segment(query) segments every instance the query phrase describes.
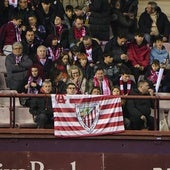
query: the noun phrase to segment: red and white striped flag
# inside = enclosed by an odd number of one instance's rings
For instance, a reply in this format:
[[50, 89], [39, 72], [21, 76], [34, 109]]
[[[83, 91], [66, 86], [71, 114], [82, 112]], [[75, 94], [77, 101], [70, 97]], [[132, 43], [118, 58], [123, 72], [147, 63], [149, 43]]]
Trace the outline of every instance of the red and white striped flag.
[[124, 126], [122, 110], [121, 103], [121, 99], [118, 97], [98, 95], [99, 96], [91, 95], [57, 95], [51, 94], [54, 113], [54, 135], [58, 137], [68, 137], [91, 136], [95, 136], [100, 135], [111, 134], [124, 131]]

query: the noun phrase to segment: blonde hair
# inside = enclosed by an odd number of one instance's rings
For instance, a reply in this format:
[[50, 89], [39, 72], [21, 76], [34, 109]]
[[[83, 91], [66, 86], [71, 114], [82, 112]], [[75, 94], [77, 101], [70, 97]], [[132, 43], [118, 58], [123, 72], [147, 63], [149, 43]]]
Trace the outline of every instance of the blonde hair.
[[71, 66], [70, 67], [68, 73], [71, 79], [72, 78], [73, 78], [72, 74], [72, 70], [78, 70], [80, 77], [83, 77], [83, 74], [81, 70], [78, 66], [74, 65], [73, 65]]

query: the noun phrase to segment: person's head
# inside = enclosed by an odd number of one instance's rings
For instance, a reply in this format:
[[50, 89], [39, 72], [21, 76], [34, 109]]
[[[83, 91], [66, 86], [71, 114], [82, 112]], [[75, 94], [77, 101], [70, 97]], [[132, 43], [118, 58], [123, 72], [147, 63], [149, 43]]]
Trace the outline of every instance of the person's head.
[[74, 24], [77, 29], [81, 29], [82, 28], [84, 24], [83, 21], [83, 17], [79, 16], [77, 16], [74, 21]]
[[12, 53], [16, 56], [21, 56], [21, 55], [23, 51], [23, 46], [21, 42], [14, 42], [12, 46]]
[[128, 82], [130, 79], [131, 72], [129, 68], [128, 67], [123, 65], [122, 67], [121, 65], [120, 71], [123, 83], [124, 82]]
[[134, 37], [137, 44], [137, 45], [141, 45], [143, 43], [144, 39], [144, 34], [140, 32], [136, 32], [135, 35], [135, 37]]
[[85, 48], [87, 48], [91, 46], [92, 44], [92, 38], [88, 35], [87, 35], [83, 37], [83, 43]]
[[69, 70], [69, 72], [70, 78], [75, 79], [82, 77], [82, 73], [80, 68], [78, 66], [74, 65], [72, 65]]
[[147, 13], [150, 14], [155, 13], [157, 11], [158, 7], [157, 3], [155, 1], [152, 1], [148, 2], [146, 9]]
[[74, 12], [76, 16], [83, 16], [84, 12], [83, 13], [82, 7], [78, 6], [77, 5], [74, 9]]
[[33, 30], [31, 29], [27, 29], [25, 34], [25, 38], [26, 40], [29, 44], [33, 42], [35, 38], [35, 34]]
[[39, 58], [40, 59], [45, 59], [46, 57], [46, 52], [47, 50], [45, 46], [44, 45], [40, 45], [37, 49], [37, 55]]
[[120, 95], [120, 88], [118, 86], [114, 86], [112, 89], [112, 95]]
[[27, 0], [19, 0], [18, 4], [19, 8], [23, 10], [27, 8], [28, 7], [28, 3]]
[[113, 62], [113, 57], [111, 53], [104, 53], [103, 58], [104, 56], [104, 63], [108, 64], [112, 64]]
[[151, 66], [154, 71], [158, 71], [160, 67], [160, 63], [159, 60], [155, 59], [154, 61], [153, 59]]
[[75, 84], [73, 83], [68, 83], [66, 87], [66, 94], [73, 95], [77, 93]]
[[20, 26], [22, 22], [22, 19], [20, 15], [15, 13], [13, 13], [10, 18], [11, 20], [16, 26]]
[[88, 61], [87, 56], [85, 53], [81, 53], [77, 55], [78, 59], [79, 62], [82, 67], [85, 67]]
[[123, 34], [119, 34], [117, 37], [117, 42], [119, 46], [123, 46], [127, 41], [126, 35], [122, 33]]
[[51, 5], [51, 1], [49, 0], [41, 0], [41, 4], [44, 11], [49, 10], [49, 9]]
[[90, 93], [90, 94], [95, 95], [100, 95], [101, 93], [101, 91], [99, 87], [93, 87]]
[[62, 17], [58, 15], [56, 15], [54, 19], [54, 23], [56, 26], [60, 26], [62, 23]]
[[72, 18], [74, 12], [73, 7], [72, 5], [66, 5], [65, 12], [68, 18]]
[[39, 71], [38, 67], [34, 66], [32, 66], [31, 69], [31, 75], [34, 77], [38, 77], [39, 73]]
[[47, 94], [51, 93], [52, 89], [52, 84], [50, 80], [49, 79], [45, 79], [42, 84], [42, 88], [41, 91], [46, 94]]
[[98, 81], [102, 81], [103, 80], [105, 75], [104, 76], [104, 72], [103, 68], [98, 67], [95, 71], [95, 77], [96, 77]]
[[149, 92], [150, 87], [148, 81], [146, 80], [140, 80], [138, 83], [138, 89], [141, 93], [141, 94], [145, 95], [143, 94], [148, 94]]
[[60, 58], [63, 64], [65, 65], [69, 64], [69, 55], [67, 51], [63, 51], [60, 55]]
[[4, 7], [8, 7], [9, 5], [9, 1], [7, 0], [3, 0], [3, 5]]
[[156, 36], [154, 39], [154, 44], [157, 49], [161, 50], [163, 47], [163, 37], [161, 36]]
[[28, 22], [30, 26], [35, 26], [37, 22], [37, 17], [34, 15], [30, 15], [28, 18]]
[[58, 35], [50, 34], [49, 34], [46, 39], [45, 41], [45, 45], [48, 47], [55, 46], [57, 46], [59, 38]]

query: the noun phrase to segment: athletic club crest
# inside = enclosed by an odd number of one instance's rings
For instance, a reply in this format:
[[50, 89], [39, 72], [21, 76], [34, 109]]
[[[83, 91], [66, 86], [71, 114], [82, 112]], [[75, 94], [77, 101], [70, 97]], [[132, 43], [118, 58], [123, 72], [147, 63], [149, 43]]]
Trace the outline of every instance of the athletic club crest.
[[95, 103], [86, 103], [82, 104], [77, 104], [76, 107], [76, 112], [77, 118], [82, 127], [88, 131], [90, 133], [92, 132], [96, 125], [98, 121], [99, 115], [99, 104]]

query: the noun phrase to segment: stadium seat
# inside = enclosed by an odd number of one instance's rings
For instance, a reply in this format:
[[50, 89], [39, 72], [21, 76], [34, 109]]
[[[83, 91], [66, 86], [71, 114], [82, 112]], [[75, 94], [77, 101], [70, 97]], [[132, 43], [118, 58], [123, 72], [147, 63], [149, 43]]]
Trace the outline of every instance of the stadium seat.
[[4, 107], [0, 106], [0, 127], [10, 127], [10, 111], [9, 107]]
[[0, 89], [8, 89], [7, 86], [5, 77], [4, 73], [1, 73], [0, 71]]
[[6, 67], [5, 64], [6, 56], [0, 56], [0, 72], [3, 73], [7, 73]]

